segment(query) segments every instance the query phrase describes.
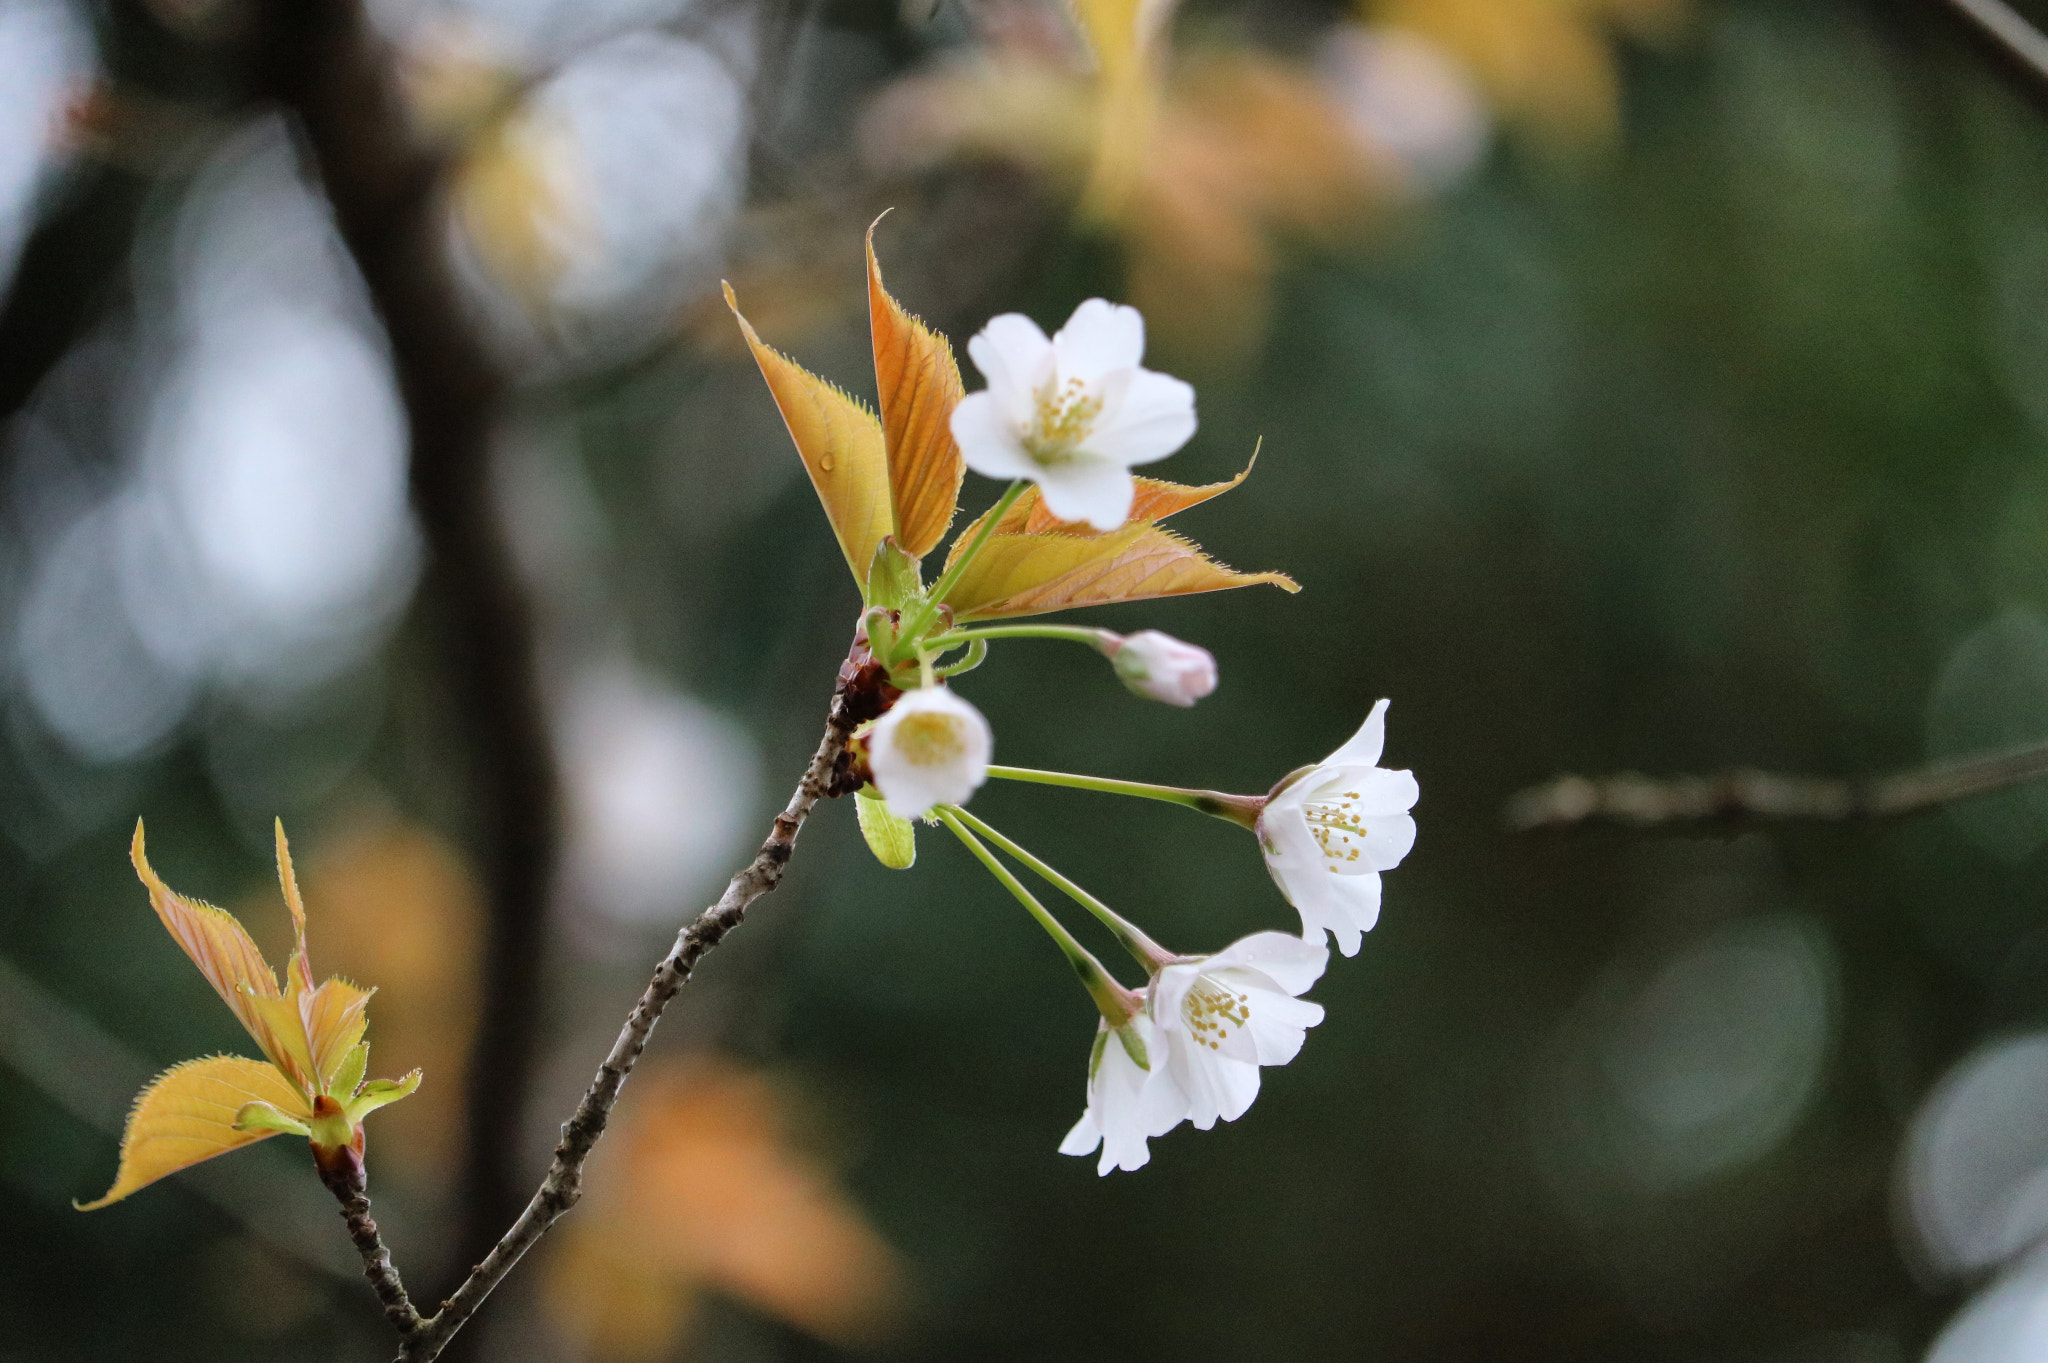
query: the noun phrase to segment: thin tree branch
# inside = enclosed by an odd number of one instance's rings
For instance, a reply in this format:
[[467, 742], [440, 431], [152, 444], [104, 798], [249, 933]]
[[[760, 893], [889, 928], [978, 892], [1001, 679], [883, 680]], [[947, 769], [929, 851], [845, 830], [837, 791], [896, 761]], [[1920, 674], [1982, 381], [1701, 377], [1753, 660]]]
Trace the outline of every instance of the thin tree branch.
[[498, 516], [490, 475], [492, 442], [506, 385], [470, 314], [447, 262], [440, 200], [447, 154], [416, 136], [397, 85], [394, 56], [366, 19], [359, 0], [275, 0], [270, 9], [273, 88], [298, 120], [346, 243], [384, 326], [410, 427], [412, 500], [426, 536], [430, 562], [421, 598], [445, 668], [471, 805], [468, 812], [488, 909], [480, 969], [482, 1004], [468, 1069], [468, 1147], [455, 1236], [463, 1259], [482, 1253], [525, 1201], [517, 1144], [540, 1035], [541, 957], [559, 842], [558, 781], [538, 678], [534, 613]]
[[1598, 778], [1565, 776], [1514, 795], [1507, 804], [1506, 822], [1513, 831], [1557, 830], [1594, 822], [1643, 827], [1702, 822], [1874, 820], [1897, 817], [2048, 776], [2048, 742], [1997, 754], [1980, 755], [1855, 781], [1782, 775], [1747, 769], [1711, 775], [1655, 779], [1633, 772]]
[[2036, 76], [2048, 79], [2048, 37], [2003, 0], [1950, 0], [1951, 4]]
[[664, 1010], [689, 979], [697, 963], [743, 921], [747, 907], [779, 884], [801, 829], [816, 801], [832, 792], [839, 763], [853, 729], [866, 715], [844, 672], [831, 704], [825, 732], [801, 779], [753, 860], [732, 877], [720, 899], [683, 929], [653, 975], [572, 1117], [565, 1124], [548, 1173], [517, 1220], [435, 1315], [402, 1332], [400, 1363], [431, 1363], [527, 1251], [581, 1198], [583, 1165], [606, 1128], [612, 1109]]
[[422, 1320], [410, 1298], [371, 1214], [363, 1168], [358, 1158], [336, 1168], [319, 1167], [321, 1179], [340, 1204], [343, 1221], [364, 1263], [364, 1272], [394, 1328], [405, 1338], [419, 1331]]

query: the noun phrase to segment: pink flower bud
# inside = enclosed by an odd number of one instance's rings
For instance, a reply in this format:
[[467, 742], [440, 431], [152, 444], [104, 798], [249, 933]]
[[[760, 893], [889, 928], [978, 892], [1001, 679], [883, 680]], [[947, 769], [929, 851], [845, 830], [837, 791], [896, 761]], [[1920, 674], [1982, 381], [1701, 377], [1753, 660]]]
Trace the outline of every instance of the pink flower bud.
[[1184, 642], [1156, 630], [1147, 630], [1125, 637], [1111, 654], [1117, 674], [1134, 694], [1172, 705], [1187, 707], [1216, 690], [1218, 678], [1216, 660], [1207, 650]]

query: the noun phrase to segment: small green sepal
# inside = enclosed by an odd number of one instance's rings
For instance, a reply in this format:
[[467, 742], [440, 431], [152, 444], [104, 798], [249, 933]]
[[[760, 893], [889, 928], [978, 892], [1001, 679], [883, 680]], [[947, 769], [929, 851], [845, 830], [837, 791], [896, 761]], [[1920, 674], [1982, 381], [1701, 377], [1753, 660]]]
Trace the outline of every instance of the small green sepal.
[[885, 536], [878, 544], [868, 572], [865, 594], [869, 606], [901, 611], [911, 604], [922, 600], [922, 582], [918, 562], [901, 549], [893, 536]]
[[311, 1135], [307, 1124], [282, 1112], [268, 1102], [253, 1101], [243, 1105], [237, 1112], [233, 1126], [236, 1131], [292, 1134], [302, 1136]]
[[415, 1069], [399, 1080], [374, 1080], [362, 1085], [359, 1091], [347, 1102], [345, 1110], [348, 1122], [359, 1125], [364, 1115], [409, 1096], [418, 1088], [422, 1077], [422, 1071]]
[[328, 1090], [345, 1100], [354, 1093], [362, 1083], [367, 1069], [369, 1050], [368, 1042], [362, 1042], [350, 1050], [343, 1059]]
[[870, 786], [858, 792], [856, 802], [858, 822], [869, 849], [884, 866], [896, 870], [907, 870], [914, 864], [916, 852], [914, 824], [890, 812], [882, 798]]

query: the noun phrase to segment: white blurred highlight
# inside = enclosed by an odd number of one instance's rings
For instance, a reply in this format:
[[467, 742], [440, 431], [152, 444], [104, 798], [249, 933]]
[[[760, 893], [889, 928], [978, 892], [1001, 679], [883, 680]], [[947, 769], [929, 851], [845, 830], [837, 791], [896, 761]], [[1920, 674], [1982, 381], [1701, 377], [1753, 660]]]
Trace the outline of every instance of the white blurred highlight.
[[1567, 1021], [1542, 1110], [1551, 1168], [1564, 1178], [1567, 1197], [1594, 1188], [1654, 1199], [1673, 1196], [1758, 1161], [1786, 1138], [1812, 1099], [1826, 1059], [1834, 1021], [1833, 953], [1818, 924], [1802, 916], [1773, 914], [1736, 919], [1668, 949], [1653, 961], [1621, 963], [1609, 971]]
[[[303, 179], [281, 124], [263, 121], [230, 140], [196, 180], [175, 224], [171, 251], [146, 241], [138, 253], [139, 298], [126, 397], [59, 387], [37, 399], [36, 438], [59, 443], [96, 430], [114, 449], [50, 455], [53, 466], [90, 466], [94, 453], [120, 471], [118, 483], [71, 520], [68, 531], [36, 558], [16, 632], [21, 688], [41, 719], [75, 754], [98, 763], [134, 759], [168, 738], [198, 698], [214, 685], [275, 704], [360, 665], [380, 642], [409, 594], [419, 555], [406, 501], [406, 431], [388, 360], [324, 205]], [[135, 414], [110, 422], [77, 406], [95, 400]]]
[[1481, 93], [1463, 68], [1432, 41], [1400, 28], [1340, 24], [1325, 40], [1319, 64], [1322, 79], [1355, 136], [1371, 150], [1390, 155], [1408, 171], [1418, 189], [1433, 193], [1452, 187], [1479, 166], [1491, 139], [1491, 122]]
[[1914, 1119], [1904, 1157], [1904, 1193], [1918, 1241], [1934, 1267], [1952, 1275], [1979, 1271], [2008, 1262], [2048, 1236], [2048, 1036], [2034, 1035], [1985, 1046], [1956, 1067], [1936, 1088]]
[[675, 925], [706, 878], [721, 873], [756, 821], [760, 780], [758, 756], [745, 731], [720, 713], [621, 660], [595, 664], [571, 680], [556, 708], [557, 746], [569, 800], [570, 834], [564, 878], [571, 900], [623, 926]]
[[0, 293], [13, 271], [17, 253], [32, 223], [36, 201], [48, 173], [59, 161], [62, 113], [67, 102], [91, 76], [94, 55], [90, 34], [71, 5], [55, 0], [0, 0]]
[[1937, 1338], [1929, 1353], [1927, 1363], [2031, 1363], [2048, 1358], [2048, 1255], [2036, 1255], [1971, 1301]]
[[[521, 138], [513, 154], [536, 159], [532, 182], [544, 191], [524, 211], [539, 216], [539, 234], [560, 259], [552, 280], [522, 281], [494, 278], [484, 263], [492, 253], [458, 233], [459, 253], [475, 290], [507, 342], [553, 359], [588, 363], [646, 343], [674, 327], [681, 309], [710, 286], [722, 262], [725, 230], [738, 208], [744, 184], [748, 114], [738, 57], [722, 56], [705, 43], [652, 32], [631, 32], [576, 56], [531, 96], [521, 118], [537, 135]], [[538, 283], [549, 315], [533, 319], [521, 287]]]

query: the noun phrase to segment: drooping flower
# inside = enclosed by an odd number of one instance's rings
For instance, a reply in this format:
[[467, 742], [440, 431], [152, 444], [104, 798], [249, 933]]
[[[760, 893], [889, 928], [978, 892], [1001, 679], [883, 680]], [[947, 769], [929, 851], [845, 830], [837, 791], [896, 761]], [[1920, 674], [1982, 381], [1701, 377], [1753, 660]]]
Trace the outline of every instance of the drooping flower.
[[102, 1208], [173, 1172], [268, 1137], [287, 1132], [307, 1137], [322, 1174], [360, 1181], [364, 1140], [362, 1120], [369, 1112], [410, 1095], [421, 1081], [417, 1069], [398, 1081], [364, 1080], [368, 1058], [365, 1009], [372, 992], [334, 976], [315, 988], [306, 950], [305, 915], [281, 822], [276, 826], [276, 848], [281, 886], [295, 929], [295, 948], [288, 961], [283, 988], [238, 920], [219, 908], [175, 893], [156, 875], [145, 857], [143, 828], [138, 822], [130, 855], [162, 923], [231, 1009], [267, 1058], [262, 1062], [227, 1055], [187, 1061], [159, 1076], [139, 1096], [126, 1124], [115, 1182], [106, 1194], [81, 1210]]
[[875, 724], [867, 737], [869, 770], [891, 813], [904, 820], [924, 817], [934, 805], [963, 804], [986, 779], [993, 738], [987, 721], [973, 705], [940, 685], [907, 692]]
[[1346, 957], [1358, 953], [1364, 932], [1375, 926], [1381, 902], [1380, 873], [1398, 865], [1414, 844], [1416, 829], [1410, 813], [1420, 794], [1412, 772], [1379, 768], [1388, 700], [1381, 699], [1356, 734], [1321, 763], [1287, 779], [1268, 800], [1255, 826], [1270, 874], [1301, 915], [1305, 934], [1313, 937], [1328, 929]]
[[1038, 325], [1020, 314], [1001, 314], [970, 340], [967, 350], [989, 387], [962, 399], [952, 412], [951, 431], [967, 466], [989, 477], [1031, 479], [1054, 516], [1105, 530], [1118, 529], [1130, 516], [1135, 490], [1129, 467], [1165, 458], [1183, 446], [1196, 430], [1193, 389], [1180, 380], [1141, 367], [1145, 330], [1138, 310], [1092, 298], [1082, 303], [1055, 337], [1047, 338]]
[[1153, 1022], [1141, 1011], [1118, 1027], [1103, 1017], [1090, 1054], [1086, 1110], [1059, 1145], [1059, 1153], [1082, 1157], [1100, 1150], [1097, 1174], [1105, 1176], [1114, 1169], [1134, 1171], [1149, 1162], [1148, 1139], [1165, 1134], [1187, 1117], [1188, 1104], [1177, 1083], [1157, 1067]]
[[1324, 972], [1329, 952], [1322, 943], [1268, 930], [1245, 938], [1216, 954], [1163, 965], [1149, 989], [1149, 1013], [1153, 1024], [1151, 1083], [1172, 1086], [1196, 1129], [1209, 1130], [1218, 1119], [1233, 1121], [1249, 1107], [1259, 1092], [1261, 1066], [1287, 1064], [1300, 1051], [1307, 1029], [1323, 1020], [1323, 1007], [1299, 998]]
[[1218, 679], [1216, 660], [1209, 651], [1156, 630], [1144, 630], [1120, 639], [1111, 655], [1115, 671], [1128, 689], [1140, 696], [1175, 706], [1192, 707], [1197, 700], [1214, 693]]

